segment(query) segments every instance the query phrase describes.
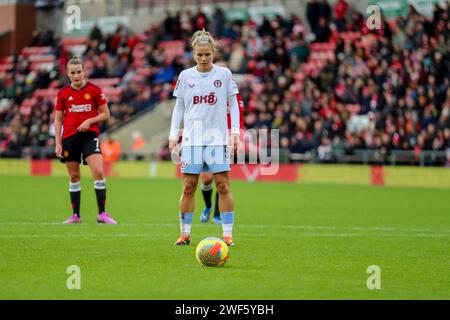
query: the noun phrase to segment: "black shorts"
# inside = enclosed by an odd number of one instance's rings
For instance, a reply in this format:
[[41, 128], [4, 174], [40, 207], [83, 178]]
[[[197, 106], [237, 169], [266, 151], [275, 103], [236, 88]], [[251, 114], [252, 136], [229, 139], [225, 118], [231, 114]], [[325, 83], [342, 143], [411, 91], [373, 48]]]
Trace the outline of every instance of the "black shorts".
[[91, 155], [97, 153], [101, 154], [100, 143], [99, 139], [96, 133], [91, 131], [87, 131], [85, 132], [79, 132], [67, 138], [62, 140], [62, 158], [59, 160], [63, 163], [71, 161], [81, 163], [81, 159], [86, 166], [86, 158]]

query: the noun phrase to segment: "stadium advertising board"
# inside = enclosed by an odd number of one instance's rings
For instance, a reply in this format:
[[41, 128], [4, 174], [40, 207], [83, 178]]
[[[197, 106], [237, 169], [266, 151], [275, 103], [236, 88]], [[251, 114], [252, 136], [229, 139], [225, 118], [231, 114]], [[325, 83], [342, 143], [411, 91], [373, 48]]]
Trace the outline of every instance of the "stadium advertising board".
[[68, 36], [88, 36], [94, 26], [96, 25], [100, 28], [103, 33], [112, 33], [116, 31], [117, 26], [121, 24], [128, 27], [130, 25], [129, 16], [112, 16], [110, 17], [101, 17], [95, 20], [81, 20], [80, 28], [74, 28], [68, 29], [64, 22], [64, 34]]
[[418, 12], [423, 15], [430, 17], [433, 15], [433, 10], [435, 3], [439, 3], [441, 7], [445, 7], [445, 1], [441, 0], [376, 0], [372, 0], [371, 4], [379, 5], [383, 13], [386, 18], [394, 18], [400, 16], [406, 16], [408, 12], [408, 5], [413, 5]]
[[278, 6], [274, 6], [256, 7], [251, 7], [247, 9], [238, 8], [234, 9], [226, 9], [225, 14], [226, 20], [229, 22], [233, 21], [240, 20], [245, 22], [249, 20], [250, 17], [255, 22], [259, 24], [262, 23], [264, 17], [271, 19], [278, 15], [285, 16], [286, 12], [285, 8], [282, 6]]

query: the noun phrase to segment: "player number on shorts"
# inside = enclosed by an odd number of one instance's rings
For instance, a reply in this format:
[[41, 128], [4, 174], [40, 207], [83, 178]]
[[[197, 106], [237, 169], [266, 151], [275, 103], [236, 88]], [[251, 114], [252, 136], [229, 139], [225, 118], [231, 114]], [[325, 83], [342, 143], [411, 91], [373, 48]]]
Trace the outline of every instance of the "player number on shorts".
[[96, 147], [95, 152], [99, 152], [100, 151], [99, 144], [99, 138], [94, 138], [94, 140], [96, 143]]

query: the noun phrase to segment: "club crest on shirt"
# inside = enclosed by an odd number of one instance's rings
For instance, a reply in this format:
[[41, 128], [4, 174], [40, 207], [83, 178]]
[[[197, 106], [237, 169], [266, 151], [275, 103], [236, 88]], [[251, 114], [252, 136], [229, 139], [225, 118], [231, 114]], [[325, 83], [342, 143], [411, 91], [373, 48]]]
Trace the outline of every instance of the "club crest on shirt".
[[214, 80], [214, 85], [216, 88], [220, 88], [222, 86], [222, 82], [220, 80], [216, 80], [215, 82]]
[[84, 99], [88, 100], [92, 99], [91, 98], [90, 94], [86, 93], [85, 95], [84, 93]]

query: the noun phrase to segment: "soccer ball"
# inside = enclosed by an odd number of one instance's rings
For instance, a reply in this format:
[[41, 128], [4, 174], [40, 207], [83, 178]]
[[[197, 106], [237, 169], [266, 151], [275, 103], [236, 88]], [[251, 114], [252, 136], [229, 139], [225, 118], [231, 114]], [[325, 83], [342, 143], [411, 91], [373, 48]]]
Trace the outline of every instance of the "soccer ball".
[[198, 261], [201, 265], [212, 267], [218, 267], [223, 266], [225, 262], [229, 259], [229, 250], [227, 244], [222, 240], [218, 238], [214, 237], [208, 237], [199, 242], [196, 248], [196, 257]]

